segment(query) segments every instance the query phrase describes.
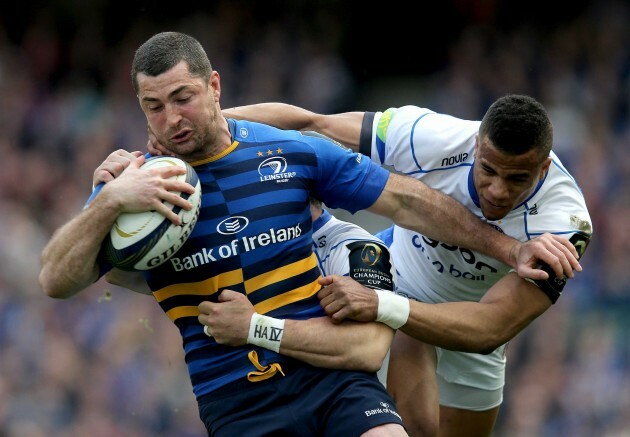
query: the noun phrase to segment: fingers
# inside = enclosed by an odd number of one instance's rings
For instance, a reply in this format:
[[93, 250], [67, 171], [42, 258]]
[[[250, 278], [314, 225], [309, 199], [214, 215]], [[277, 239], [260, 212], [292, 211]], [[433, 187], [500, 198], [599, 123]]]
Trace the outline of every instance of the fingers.
[[213, 337], [213, 334], [210, 332], [209, 327], [208, 325], [204, 325], [204, 326], [203, 330], [206, 335], [211, 338]]
[[334, 323], [338, 323], [351, 316], [352, 311], [352, 307], [345, 296], [335, 293], [336, 289], [335, 284], [343, 284], [345, 278], [338, 275], [330, 275], [319, 279], [319, 283], [325, 286], [318, 293], [318, 297], [320, 300], [320, 305], [331, 319]]
[[328, 294], [328, 295], [322, 298], [318, 295], [320, 299], [320, 306], [325, 310], [328, 315], [333, 314], [340, 309], [341, 306], [332, 294]]
[[571, 243], [566, 238], [549, 234], [544, 234], [543, 237], [547, 243], [547, 248], [549, 255], [545, 258], [540, 259], [544, 261], [552, 268], [557, 278], [558, 277], [562, 277], [566, 275], [569, 279], [574, 277], [574, 270], [581, 271], [582, 269], [577, 258], [578, 256], [577, 252]]
[[548, 236], [549, 236], [557, 246], [561, 246], [569, 250], [572, 255], [576, 258], [580, 257], [577, 251], [577, 250], [573, 244], [567, 239], [561, 236], [548, 233], [547, 233], [543, 235]]
[[192, 194], [195, 192], [195, 188], [191, 184], [187, 183], [180, 179], [180, 180], [172, 177], [186, 174], [186, 169], [178, 166], [171, 166], [158, 167], [148, 170], [151, 175], [157, 176], [163, 179], [163, 188], [169, 191], [183, 192], [185, 193]]
[[183, 181], [179, 181], [171, 179], [165, 179], [162, 187], [166, 190], [174, 192], [179, 192], [191, 194], [195, 194], [195, 187], [188, 183]]
[[201, 317], [204, 316], [209, 315], [211, 311], [213, 303], [209, 301], [203, 301], [198, 305], [198, 309], [200, 313], [200, 317], [199, 315], [198, 317], [201, 323]]
[[573, 277], [573, 271], [571, 265], [563, 253], [559, 250], [554, 247], [549, 248], [547, 253], [542, 254], [540, 259], [548, 265], [553, 271], [556, 277], [562, 277], [566, 274], [567, 277]]
[[552, 241], [558, 249], [562, 251], [571, 265], [572, 269], [581, 272], [582, 268], [579, 262], [579, 254], [577, 250], [573, 244], [567, 239], [563, 237], [556, 235], [550, 234]]
[[329, 296], [325, 299], [320, 301], [320, 304], [326, 313], [332, 320], [335, 323], [339, 323], [345, 319], [348, 315], [348, 310], [343, 304]]
[[174, 225], [179, 226], [183, 223], [181, 217], [163, 203], [156, 204], [155, 210], [162, 215], [167, 219], [173, 223]]
[[95, 171], [93, 178], [93, 186], [97, 186], [101, 183], [107, 183], [113, 180], [114, 180], [115, 176], [113, 176], [111, 171], [98, 167], [100, 168]]
[[129, 167], [132, 167], [138, 169], [144, 164], [145, 160], [144, 154], [139, 156], [134, 156], [131, 160]]
[[[574, 271], [582, 271], [582, 267], [579, 263], [577, 251], [569, 240], [560, 236], [546, 233], [522, 245], [529, 248], [523, 252], [530, 256], [533, 262], [529, 263], [521, 263], [519, 266], [519, 275], [523, 277], [527, 277], [538, 280], [548, 280], [550, 273], [559, 278], [565, 277], [574, 278]], [[540, 266], [540, 264], [545, 264], [550, 268], [546, 273]]]
[[154, 134], [148, 126], [148, 134], [147, 149], [151, 155], [160, 156], [176, 156], [172, 152], [167, 149], [159, 142]]
[[198, 321], [203, 327], [203, 331], [206, 336], [213, 338], [213, 333], [212, 333], [209, 325], [210, 323], [210, 315], [211, 307], [212, 303], [208, 301], [205, 301], [198, 305], [200, 313], [198, 316]]
[[181, 197], [180, 193], [194, 194], [195, 189], [192, 185], [181, 180], [171, 179], [173, 176], [185, 174], [186, 170], [178, 166], [167, 166], [148, 170], [151, 175], [159, 178], [158, 182], [159, 186], [152, 201], [152, 209], [163, 215], [172, 222], [177, 225], [181, 225], [181, 219], [178, 214], [172, 210], [172, 205], [180, 207], [188, 211], [192, 210], [193, 206], [191, 202]]
[[93, 185], [95, 186], [102, 182], [107, 183], [120, 176], [133, 160], [143, 155], [140, 151], [131, 152], [121, 149], [111, 153], [101, 165], [95, 170], [93, 178]]

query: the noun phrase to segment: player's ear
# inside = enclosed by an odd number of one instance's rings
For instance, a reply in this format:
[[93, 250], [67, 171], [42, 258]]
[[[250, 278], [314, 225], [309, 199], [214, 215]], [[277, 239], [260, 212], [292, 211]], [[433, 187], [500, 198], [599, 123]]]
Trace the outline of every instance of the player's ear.
[[547, 157], [541, 168], [541, 170], [539, 176], [539, 180], [542, 180], [545, 176], [549, 168], [552, 161], [552, 159], [551, 157]]
[[476, 159], [478, 153], [479, 147], [479, 135], [478, 132], [475, 136], [475, 146], [474, 150], [475, 158]]
[[209, 92], [211, 92], [214, 99], [217, 103], [220, 99], [221, 91], [220, 76], [218, 72], [216, 71], [212, 71], [211, 76], [209, 82]]

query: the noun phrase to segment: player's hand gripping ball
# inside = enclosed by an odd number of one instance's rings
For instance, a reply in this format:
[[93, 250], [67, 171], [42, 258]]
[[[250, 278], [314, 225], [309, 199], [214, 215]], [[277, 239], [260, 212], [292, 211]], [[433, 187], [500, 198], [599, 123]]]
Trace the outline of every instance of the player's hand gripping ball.
[[148, 169], [164, 166], [176, 165], [186, 168], [186, 174], [174, 176], [170, 178], [183, 180], [195, 187], [195, 193], [191, 195], [187, 193], [179, 193], [181, 197], [191, 202], [194, 207], [189, 211], [164, 201], [167, 206], [181, 218], [182, 224], [177, 226], [158, 212], [152, 211], [133, 213], [123, 213], [119, 215], [103, 244], [104, 253], [108, 262], [117, 268], [128, 271], [140, 271], [152, 269], [164, 263], [180, 249], [192, 232], [197, 221], [201, 205], [201, 186], [195, 170], [187, 162], [175, 157], [158, 156], [147, 159], [141, 168]]

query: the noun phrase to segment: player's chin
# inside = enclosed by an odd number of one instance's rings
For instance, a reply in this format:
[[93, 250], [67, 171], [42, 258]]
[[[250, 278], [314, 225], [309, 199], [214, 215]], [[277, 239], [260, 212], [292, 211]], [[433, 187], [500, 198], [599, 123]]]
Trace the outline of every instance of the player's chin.
[[173, 154], [170, 156], [188, 156], [193, 154], [198, 151], [197, 143], [191, 140], [187, 140], [189, 141], [178, 143], [169, 143], [166, 154]]
[[494, 221], [499, 220], [505, 217], [509, 213], [510, 209], [509, 207], [503, 207], [494, 205], [484, 200], [480, 201], [481, 208], [483, 215], [487, 220]]

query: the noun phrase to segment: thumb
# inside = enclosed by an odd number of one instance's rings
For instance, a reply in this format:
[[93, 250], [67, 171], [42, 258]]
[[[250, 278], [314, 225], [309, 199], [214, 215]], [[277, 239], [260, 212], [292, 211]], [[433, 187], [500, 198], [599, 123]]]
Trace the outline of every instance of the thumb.
[[319, 280], [320, 285], [327, 286], [332, 284], [335, 282], [339, 282], [342, 280], [343, 276], [342, 276], [334, 274], [333, 275], [329, 275], [324, 277]]
[[236, 300], [239, 293], [235, 291], [227, 289], [226, 289], [221, 292], [221, 293], [218, 298], [219, 303], [220, 302], [226, 302]]
[[535, 280], [540, 280], [544, 281], [549, 279], [549, 274], [540, 268], [523, 267], [518, 270], [517, 274], [521, 277]]
[[318, 279], [318, 283], [324, 287], [332, 284], [333, 282], [333, 277], [331, 276], [324, 276], [326, 277], [321, 277]]

